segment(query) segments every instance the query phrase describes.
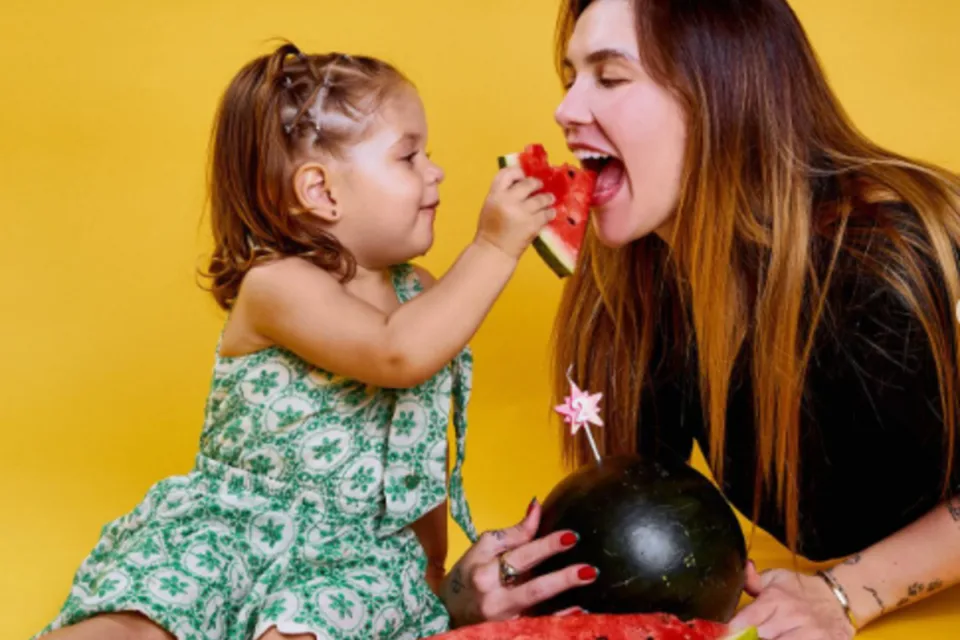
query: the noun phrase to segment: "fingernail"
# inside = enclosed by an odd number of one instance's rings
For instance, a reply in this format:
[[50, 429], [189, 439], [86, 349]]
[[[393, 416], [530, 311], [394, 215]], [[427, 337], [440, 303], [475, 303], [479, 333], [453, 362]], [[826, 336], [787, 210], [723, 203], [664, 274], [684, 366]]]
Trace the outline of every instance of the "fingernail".
[[592, 566], [584, 567], [579, 569], [577, 574], [579, 579], [585, 581], [590, 581], [595, 579], [598, 575], [598, 570]]
[[570, 547], [577, 543], [579, 539], [579, 537], [576, 533], [572, 532], [566, 532], [561, 536], [560, 541], [561, 545], [565, 547]]
[[528, 516], [532, 513], [534, 509], [537, 504], [537, 499], [535, 496], [531, 501], [528, 507], [526, 512], [526, 516]]

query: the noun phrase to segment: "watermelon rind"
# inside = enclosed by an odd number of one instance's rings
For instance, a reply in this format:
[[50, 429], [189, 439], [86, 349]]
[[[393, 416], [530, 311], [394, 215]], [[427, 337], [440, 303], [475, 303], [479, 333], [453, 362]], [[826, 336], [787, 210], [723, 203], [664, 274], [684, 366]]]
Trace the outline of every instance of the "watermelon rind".
[[519, 161], [519, 154], [513, 153], [498, 157], [498, 164], [500, 169], [508, 167], [517, 166]]
[[542, 259], [555, 274], [561, 278], [572, 275], [576, 260], [575, 255], [564, 250], [565, 246], [561, 239], [549, 228], [545, 228], [533, 241], [533, 246]]
[[740, 631], [724, 637], [723, 640], [759, 640], [759, 636], [756, 627], [749, 627]]
[[[533, 241], [533, 246], [540, 257], [560, 279], [572, 275], [575, 266], [576, 256], [570, 252], [565, 250], [564, 242], [549, 228], [544, 228]], [[498, 164], [500, 169], [519, 165], [519, 154], [513, 153], [498, 157]]]

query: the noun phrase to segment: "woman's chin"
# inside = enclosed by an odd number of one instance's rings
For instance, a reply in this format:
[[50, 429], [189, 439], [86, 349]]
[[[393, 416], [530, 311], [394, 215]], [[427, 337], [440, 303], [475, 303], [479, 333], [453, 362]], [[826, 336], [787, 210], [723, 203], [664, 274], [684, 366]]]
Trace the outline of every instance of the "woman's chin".
[[637, 211], [630, 206], [631, 202], [627, 201], [614, 206], [607, 205], [594, 211], [591, 220], [597, 240], [603, 245], [612, 249], [618, 249], [630, 244], [635, 241], [658, 231], [665, 221], [647, 211]]
[[638, 224], [627, 207], [621, 208], [606, 208], [596, 211], [592, 217], [593, 228], [597, 239], [602, 245], [612, 249], [619, 249], [645, 234], [638, 231]]

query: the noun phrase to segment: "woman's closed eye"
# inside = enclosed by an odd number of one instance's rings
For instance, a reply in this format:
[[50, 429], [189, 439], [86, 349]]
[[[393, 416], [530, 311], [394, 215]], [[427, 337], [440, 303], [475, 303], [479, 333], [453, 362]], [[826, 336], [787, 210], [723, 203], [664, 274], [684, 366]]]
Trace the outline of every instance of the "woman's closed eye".
[[604, 75], [600, 75], [597, 80], [597, 83], [604, 88], [612, 88], [630, 82], [627, 78], [615, 76]]

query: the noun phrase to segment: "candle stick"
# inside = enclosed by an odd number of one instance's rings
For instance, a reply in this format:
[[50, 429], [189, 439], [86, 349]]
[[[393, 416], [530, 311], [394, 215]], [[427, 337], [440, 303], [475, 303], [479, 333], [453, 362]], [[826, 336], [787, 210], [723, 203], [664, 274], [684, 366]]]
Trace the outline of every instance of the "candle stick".
[[603, 427], [603, 422], [599, 415], [599, 403], [602, 397], [602, 393], [591, 394], [587, 391], [581, 390], [571, 378], [572, 366], [567, 373], [567, 378], [570, 384], [571, 392], [564, 400], [564, 404], [555, 407], [556, 411], [564, 416], [564, 422], [571, 426], [571, 435], [575, 436], [580, 429], [584, 430], [589, 444], [598, 465], [601, 465], [601, 458], [590, 428], [589, 423]]

